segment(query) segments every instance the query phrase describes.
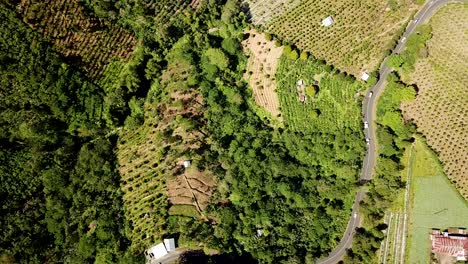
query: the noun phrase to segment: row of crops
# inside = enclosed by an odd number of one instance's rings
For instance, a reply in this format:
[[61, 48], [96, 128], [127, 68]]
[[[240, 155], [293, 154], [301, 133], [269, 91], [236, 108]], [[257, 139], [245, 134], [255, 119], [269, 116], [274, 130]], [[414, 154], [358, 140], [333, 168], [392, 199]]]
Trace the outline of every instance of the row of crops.
[[83, 66], [88, 76], [93, 79], [98, 79], [102, 74], [105, 66], [114, 58], [128, 59], [136, 44], [136, 39], [131, 33], [120, 27], [112, 25], [87, 14], [83, 7], [78, 0], [73, 0], [69, 1], [65, 0], [48, 0], [44, 1], [32, 0], [23, 0], [17, 7], [17, 12], [22, 16], [24, 21], [50, 39], [56, 49], [72, 62]]
[[[366, 87], [341, 74], [335, 74], [327, 72], [324, 66], [315, 61], [310, 60], [306, 61], [299, 60], [293, 61], [282, 56], [277, 73], [277, 83], [282, 113], [288, 126], [297, 131], [306, 133], [311, 132], [327, 131], [331, 128], [342, 128], [349, 127], [360, 129], [361, 125], [361, 118], [360, 101], [355, 95]], [[318, 86], [317, 93], [312, 96], [308, 95], [307, 101], [303, 103], [298, 100], [298, 95], [296, 84], [298, 80], [303, 80], [307, 90], [315, 83]]]
[[[275, 9], [279, 13], [267, 18], [268, 12], [262, 13], [255, 10], [259, 7], [251, 4], [252, 21], [261, 25], [269, 32], [278, 36], [283, 40], [295, 45], [301, 50], [310, 52], [318, 58], [326, 60], [328, 64], [332, 64], [341, 70], [358, 76], [364, 71], [371, 71], [375, 70], [387, 51], [392, 48], [399, 32], [403, 27], [412, 13], [416, 11], [417, 7], [411, 0], [399, 0], [397, 5], [389, 6], [388, 1], [382, 0], [349, 1], [315, 0], [303, 0], [297, 5], [290, 6], [286, 9]], [[321, 21], [328, 16], [332, 16], [335, 23], [328, 27], [322, 26]], [[277, 0], [272, 2], [281, 3], [282, 1]], [[268, 10], [268, 5], [263, 8]]]
[[453, 4], [445, 7], [432, 17], [430, 24], [432, 28], [432, 38], [428, 43], [428, 57], [419, 59], [414, 71], [410, 77], [419, 89], [418, 94], [415, 100], [406, 104], [402, 108], [405, 118], [414, 120], [420, 132], [424, 134], [428, 143], [438, 154], [444, 165], [444, 169], [447, 175], [466, 199], [468, 195], [468, 167], [467, 163], [468, 157], [468, 131], [466, 127], [466, 115], [468, 111], [468, 93], [466, 87], [468, 80], [468, 52], [467, 47], [468, 37], [466, 33], [468, 29], [468, 4]]

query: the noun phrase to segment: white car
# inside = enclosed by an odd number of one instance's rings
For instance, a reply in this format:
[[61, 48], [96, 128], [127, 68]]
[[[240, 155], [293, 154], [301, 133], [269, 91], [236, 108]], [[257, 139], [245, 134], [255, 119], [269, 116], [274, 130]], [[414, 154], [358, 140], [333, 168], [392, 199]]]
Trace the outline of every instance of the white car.
[[416, 19], [412, 22], [415, 23], [419, 22], [418, 21], [418, 19]]
[[401, 40], [402, 44], [403, 43], [406, 41], [406, 37], [403, 37]]
[[353, 216], [354, 219], [358, 218], [357, 217], [357, 213], [354, 213]]
[[373, 93], [372, 91], [371, 91], [368, 96], [370, 99], [372, 97]]
[[366, 120], [364, 123], [364, 128], [367, 129], [368, 127], [368, 123]]
[[369, 145], [370, 143], [370, 142], [369, 138], [366, 138], [366, 144]]

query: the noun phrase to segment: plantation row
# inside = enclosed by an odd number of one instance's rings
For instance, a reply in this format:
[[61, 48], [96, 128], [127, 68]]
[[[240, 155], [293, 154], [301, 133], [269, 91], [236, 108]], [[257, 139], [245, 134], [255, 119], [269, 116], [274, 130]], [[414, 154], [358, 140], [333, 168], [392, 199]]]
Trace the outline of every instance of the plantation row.
[[97, 79], [102, 75], [104, 67], [114, 58], [128, 59], [136, 44], [136, 40], [133, 35], [122, 28], [109, 24], [94, 17], [89, 16], [77, 0], [68, 1], [64, 0], [54, 1], [49, 1], [24, 0], [18, 5], [17, 10], [24, 19], [24, 21], [41, 32], [45, 37], [50, 38], [55, 48], [67, 58], [73, 62], [84, 66], [88, 76], [93, 79]]
[[[385, 55], [386, 51], [392, 48], [397, 33], [403, 26], [410, 14], [416, 10], [415, 5], [410, 0], [399, 1], [399, 8], [390, 8], [385, 0], [346, 1], [350, 3], [331, 1], [306, 0], [278, 17], [274, 18], [271, 22], [264, 25], [267, 31], [279, 36], [283, 40], [295, 45], [301, 50], [310, 52], [319, 59], [323, 59], [343, 71], [359, 76], [362, 71], [372, 71], [377, 69], [378, 64]], [[328, 16], [332, 16], [335, 23], [328, 27], [322, 26], [321, 21]]]
[[288, 10], [300, 4], [300, 0], [246, 0], [242, 2], [250, 15], [250, 22], [255, 25], [259, 25], [266, 24], [276, 17], [281, 15]]
[[420, 132], [424, 134], [428, 143], [438, 154], [444, 165], [445, 172], [466, 199], [468, 195], [468, 180], [466, 176], [468, 172], [468, 140], [468, 131], [466, 127], [466, 113], [468, 113], [468, 95], [466, 87], [468, 80], [468, 49], [466, 45], [468, 37], [464, 32], [466, 32], [468, 23], [468, 5], [454, 4], [443, 8], [431, 19], [432, 33], [432, 38], [428, 43], [428, 57], [418, 60], [414, 71], [410, 77], [419, 89], [417, 99], [402, 106], [405, 118], [414, 120]]

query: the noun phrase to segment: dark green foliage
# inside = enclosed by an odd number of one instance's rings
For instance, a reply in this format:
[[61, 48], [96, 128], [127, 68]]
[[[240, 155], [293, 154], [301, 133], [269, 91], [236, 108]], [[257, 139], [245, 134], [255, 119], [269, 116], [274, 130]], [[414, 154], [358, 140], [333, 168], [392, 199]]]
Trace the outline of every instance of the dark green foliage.
[[87, 81], [77, 69], [64, 63], [47, 42], [16, 18], [13, 12], [0, 5], [0, 17], [3, 22], [0, 28], [0, 70], [2, 77], [0, 81], [0, 137], [0, 195], [2, 202], [0, 218], [0, 254], [13, 257], [16, 263], [39, 263], [52, 262], [93, 263], [95, 258], [104, 254], [114, 263], [123, 257], [130, 243], [124, 235], [125, 222], [122, 211], [118, 177], [112, 142], [104, 136], [110, 130], [103, 115], [104, 90]]

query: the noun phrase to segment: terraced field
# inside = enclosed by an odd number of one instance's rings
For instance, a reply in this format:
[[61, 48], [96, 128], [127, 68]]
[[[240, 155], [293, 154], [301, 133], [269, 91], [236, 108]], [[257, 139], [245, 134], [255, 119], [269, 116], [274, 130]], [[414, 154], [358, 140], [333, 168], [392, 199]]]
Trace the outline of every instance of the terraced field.
[[[266, 1], [260, 4], [252, 0], [248, 2], [251, 10], [253, 23], [263, 26], [266, 30], [295, 45], [301, 50], [310, 52], [316, 57], [324, 60], [343, 71], [359, 76], [362, 71], [372, 71], [377, 69], [379, 63], [385, 56], [386, 51], [391, 49], [398, 34], [408, 19], [419, 7], [410, 0], [394, 0], [390, 1], [384, 0], [342, 0], [338, 1], [328, 0], [311, 0], [291, 1], [283, 5], [284, 0]], [[329, 27], [322, 26], [321, 21], [328, 16], [332, 16], [335, 23]]]
[[[202, 151], [205, 147], [205, 134], [202, 130], [206, 122], [203, 116], [203, 99], [196, 89], [187, 87], [187, 78], [195, 69], [181, 60], [169, 65], [163, 73], [160, 83], [155, 83], [154, 89], [162, 89], [165, 95], [153, 101], [151, 90], [144, 107], [145, 119], [144, 124], [135, 129], [124, 129], [119, 140], [117, 155], [120, 165], [119, 169], [122, 179], [123, 198], [127, 216], [133, 228], [130, 233], [134, 248], [142, 250], [161, 238], [168, 230], [167, 224], [169, 216], [177, 217], [176, 222], [183, 218], [190, 217], [207, 219], [203, 212], [209, 202], [216, 183], [215, 178], [208, 168], [203, 167], [200, 161]], [[191, 166], [185, 168], [184, 161], [191, 160]], [[183, 39], [178, 45], [185, 45]], [[171, 53], [167, 56], [178, 56]]]
[[415, 70], [410, 77], [419, 89], [418, 94], [415, 100], [402, 105], [403, 114], [406, 119], [415, 121], [419, 130], [427, 139], [428, 144], [437, 152], [443, 164], [446, 174], [465, 198], [468, 198], [468, 130], [466, 129], [468, 112], [468, 90], [466, 85], [468, 81], [468, 39], [468, 4], [449, 4], [433, 16], [430, 22], [433, 36], [429, 41], [427, 50], [429, 55], [425, 58], [420, 59], [415, 66]]
[[51, 40], [55, 48], [74, 64], [82, 65], [88, 76], [93, 79], [99, 79], [105, 67], [113, 58], [126, 59], [130, 56], [137, 42], [134, 36], [129, 32], [122, 28], [98, 19], [86, 13], [83, 7], [78, 0], [48, 0], [44, 1], [34, 0], [22, 0], [17, 7], [17, 11], [23, 18], [25, 22]]

